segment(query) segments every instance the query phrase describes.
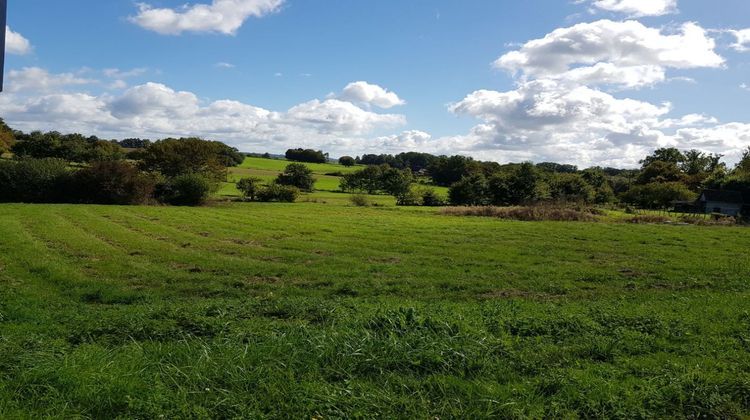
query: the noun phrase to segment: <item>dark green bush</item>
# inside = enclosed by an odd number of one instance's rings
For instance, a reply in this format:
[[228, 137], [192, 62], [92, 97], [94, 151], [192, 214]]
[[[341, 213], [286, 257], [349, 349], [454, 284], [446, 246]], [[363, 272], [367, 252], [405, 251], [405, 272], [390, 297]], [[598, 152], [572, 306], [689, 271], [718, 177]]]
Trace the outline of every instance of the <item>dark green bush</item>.
[[300, 191], [297, 187], [278, 184], [275, 183], [261, 187], [257, 193], [257, 197], [258, 201], [267, 202], [286, 202], [291, 203], [296, 201], [299, 196]]
[[304, 164], [294, 163], [289, 165], [285, 168], [284, 172], [278, 175], [276, 182], [281, 185], [292, 186], [304, 191], [311, 192], [314, 187], [315, 179], [313, 176], [313, 171]]
[[175, 177], [160, 185], [157, 189], [157, 198], [164, 203], [180, 206], [197, 206], [205, 204], [211, 194], [216, 188], [215, 183], [205, 176], [198, 174], [186, 174]]
[[25, 159], [17, 161], [0, 161], [0, 202], [54, 203], [68, 200], [65, 193], [65, 187], [68, 183], [71, 174], [65, 161], [57, 159]]
[[254, 201], [256, 200], [258, 191], [260, 190], [261, 186], [262, 179], [255, 177], [247, 177], [239, 180], [236, 184], [237, 189], [242, 193], [243, 197], [249, 200]]
[[119, 161], [97, 162], [75, 173], [71, 178], [67, 189], [70, 199], [78, 202], [96, 204], [133, 205], [146, 204], [152, 199], [157, 181], [155, 177], [140, 171], [133, 165], [127, 162]]

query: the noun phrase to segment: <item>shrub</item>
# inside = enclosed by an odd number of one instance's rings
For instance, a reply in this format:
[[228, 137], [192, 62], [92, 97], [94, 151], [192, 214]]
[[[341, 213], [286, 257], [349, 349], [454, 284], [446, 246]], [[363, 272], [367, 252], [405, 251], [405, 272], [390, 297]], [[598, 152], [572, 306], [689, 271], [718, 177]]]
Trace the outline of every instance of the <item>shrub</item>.
[[421, 206], [423, 203], [421, 192], [416, 189], [410, 188], [396, 195], [397, 205], [402, 206]]
[[484, 176], [480, 175], [474, 175], [463, 178], [451, 186], [449, 193], [449, 199], [451, 204], [460, 206], [464, 205], [468, 206], [485, 205], [489, 203], [488, 192], [488, 183]]
[[261, 187], [257, 193], [257, 197], [258, 201], [267, 202], [283, 202], [292, 203], [296, 201], [300, 194], [299, 188], [292, 186], [282, 185], [273, 183], [262, 187]]
[[7, 202], [46, 203], [64, 202], [67, 198], [65, 196], [65, 187], [68, 183], [71, 175], [66, 163], [58, 159], [23, 159], [19, 161], [8, 161], [0, 160], [0, 201]]
[[366, 207], [371, 205], [369, 198], [366, 195], [362, 194], [353, 194], [355, 195], [351, 195], [349, 199], [352, 204], [359, 207]]
[[498, 207], [490, 206], [468, 207], [451, 207], [442, 209], [441, 214], [453, 216], [467, 216], [490, 217], [522, 221], [575, 221], [592, 222], [598, 220], [596, 216], [589, 211], [585, 211], [569, 208], [541, 205], [539, 206], [513, 207]]
[[425, 188], [420, 190], [422, 202], [422, 206], [433, 207], [445, 206], [445, 199], [439, 195], [437, 193], [434, 189], [430, 188]]
[[157, 189], [157, 196], [160, 201], [170, 204], [180, 206], [196, 206], [204, 204], [208, 199], [216, 187], [215, 183], [204, 175], [196, 174], [188, 174], [175, 177], [160, 185]]
[[128, 205], [145, 204], [151, 199], [155, 190], [156, 180], [154, 176], [141, 172], [132, 164], [120, 161], [96, 162], [89, 167], [79, 170], [73, 175], [67, 188], [69, 197], [77, 202], [96, 204], [105, 204]]
[[304, 191], [310, 192], [313, 191], [315, 180], [313, 176], [313, 171], [304, 164], [294, 163], [289, 165], [285, 168], [284, 172], [278, 175], [276, 182], [281, 185], [292, 186]]
[[670, 206], [674, 201], [691, 201], [696, 198], [696, 194], [690, 191], [684, 184], [676, 182], [670, 183], [652, 183], [644, 185], [636, 185], [623, 195], [623, 200], [628, 203], [645, 208], [665, 208]]
[[628, 223], [637, 224], [659, 224], [668, 223], [672, 221], [669, 217], [656, 215], [638, 215], [627, 220]]
[[258, 191], [261, 187], [260, 183], [262, 182], [262, 179], [255, 177], [241, 178], [236, 184], [238, 190], [242, 193], [243, 197], [252, 201], [256, 201]]

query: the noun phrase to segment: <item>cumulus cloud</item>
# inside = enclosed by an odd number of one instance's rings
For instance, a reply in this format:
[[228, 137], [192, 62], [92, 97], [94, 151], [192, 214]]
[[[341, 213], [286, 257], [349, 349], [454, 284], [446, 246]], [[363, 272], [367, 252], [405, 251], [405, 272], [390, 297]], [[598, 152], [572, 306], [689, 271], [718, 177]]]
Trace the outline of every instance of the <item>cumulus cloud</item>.
[[97, 84], [96, 80], [84, 78], [72, 73], [51, 74], [47, 70], [36, 67], [27, 67], [20, 70], [10, 70], [7, 75], [6, 90], [10, 92], [30, 91], [38, 93], [44, 93], [54, 91], [59, 91], [69, 87], [93, 84]]
[[32, 46], [29, 40], [24, 37], [19, 33], [12, 31], [9, 26], [6, 26], [6, 52], [12, 54], [20, 55], [24, 55], [29, 54], [32, 50]]
[[568, 71], [575, 66], [588, 66], [603, 62], [609, 63], [617, 67], [655, 66], [679, 69], [722, 67], [724, 59], [714, 51], [715, 41], [708, 35], [706, 30], [693, 23], [685, 23], [676, 33], [666, 34], [660, 29], [648, 27], [637, 21], [616, 22], [609, 20], [601, 20], [595, 22], [578, 24], [570, 27], [557, 29], [542, 38], [529, 41], [519, 49], [505, 54], [495, 61], [494, 67], [537, 77], [558, 74]]
[[750, 51], [750, 29], [745, 29], [741, 30], [734, 30], [728, 31], [736, 37], [736, 42], [732, 46], [735, 50], [743, 52]]
[[138, 3], [139, 11], [137, 15], [130, 18], [130, 21], [146, 29], [165, 35], [177, 35], [187, 32], [211, 32], [231, 35], [235, 34], [249, 17], [262, 17], [279, 10], [285, 0], [213, 0], [211, 4], [201, 4], [187, 5], [177, 9], [163, 8], [156, 8], [146, 3]]
[[404, 105], [405, 101], [399, 98], [397, 94], [389, 91], [380, 86], [363, 81], [357, 81], [347, 85], [338, 97], [343, 100], [361, 104], [373, 105], [384, 109], [388, 109], [397, 106]]
[[677, 12], [677, 0], [592, 0], [592, 6], [601, 10], [626, 14], [633, 17], [656, 16], [660, 16]]
[[10, 82], [27, 81], [13, 84], [14, 88], [6, 95], [0, 96], [0, 113], [15, 128], [26, 130], [51, 129], [89, 133], [109, 137], [140, 136], [154, 138], [172, 136], [198, 136], [220, 140], [247, 150], [281, 150], [291, 144], [310, 147], [347, 142], [351, 144], [364, 144], [372, 133], [401, 126], [407, 123], [403, 115], [374, 113], [353, 103], [333, 98], [304, 102], [285, 111], [272, 111], [248, 104], [231, 100], [203, 101], [194, 92], [176, 90], [159, 83], [146, 83], [132, 87], [117, 95], [75, 92], [75, 87], [91, 83], [101, 85], [101, 82], [78, 78], [71, 74], [51, 74], [43, 69], [31, 68], [9, 73]]

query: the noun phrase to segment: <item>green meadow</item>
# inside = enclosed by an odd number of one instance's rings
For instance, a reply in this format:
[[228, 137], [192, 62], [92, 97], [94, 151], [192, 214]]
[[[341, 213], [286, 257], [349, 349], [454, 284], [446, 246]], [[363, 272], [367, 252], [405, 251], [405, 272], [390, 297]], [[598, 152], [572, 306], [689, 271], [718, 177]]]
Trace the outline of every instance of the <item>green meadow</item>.
[[750, 291], [748, 287], [750, 236], [745, 228], [552, 222], [528, 223], [438, 215], [436, 210], [398, 208], [384, 201], [382, 207], [354, 207], [339, 193], [317, 192], [295, 204], [222, 203], [200, 208], [0, 204], [0, 418], [373, 418], [711, 417], [740, 418], [750, 413]]

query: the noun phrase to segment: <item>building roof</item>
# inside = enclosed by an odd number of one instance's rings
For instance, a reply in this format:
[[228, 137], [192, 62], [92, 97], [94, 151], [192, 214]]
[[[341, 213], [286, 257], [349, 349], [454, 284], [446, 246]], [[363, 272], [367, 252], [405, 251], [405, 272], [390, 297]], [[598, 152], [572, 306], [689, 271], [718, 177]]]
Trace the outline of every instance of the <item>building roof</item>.
[[700, 201], [706, 202], [707, 201], [740, 204], [746, 203], [741, 192], [737, 191], [713, 190], [704, 190], [700, 197]]

